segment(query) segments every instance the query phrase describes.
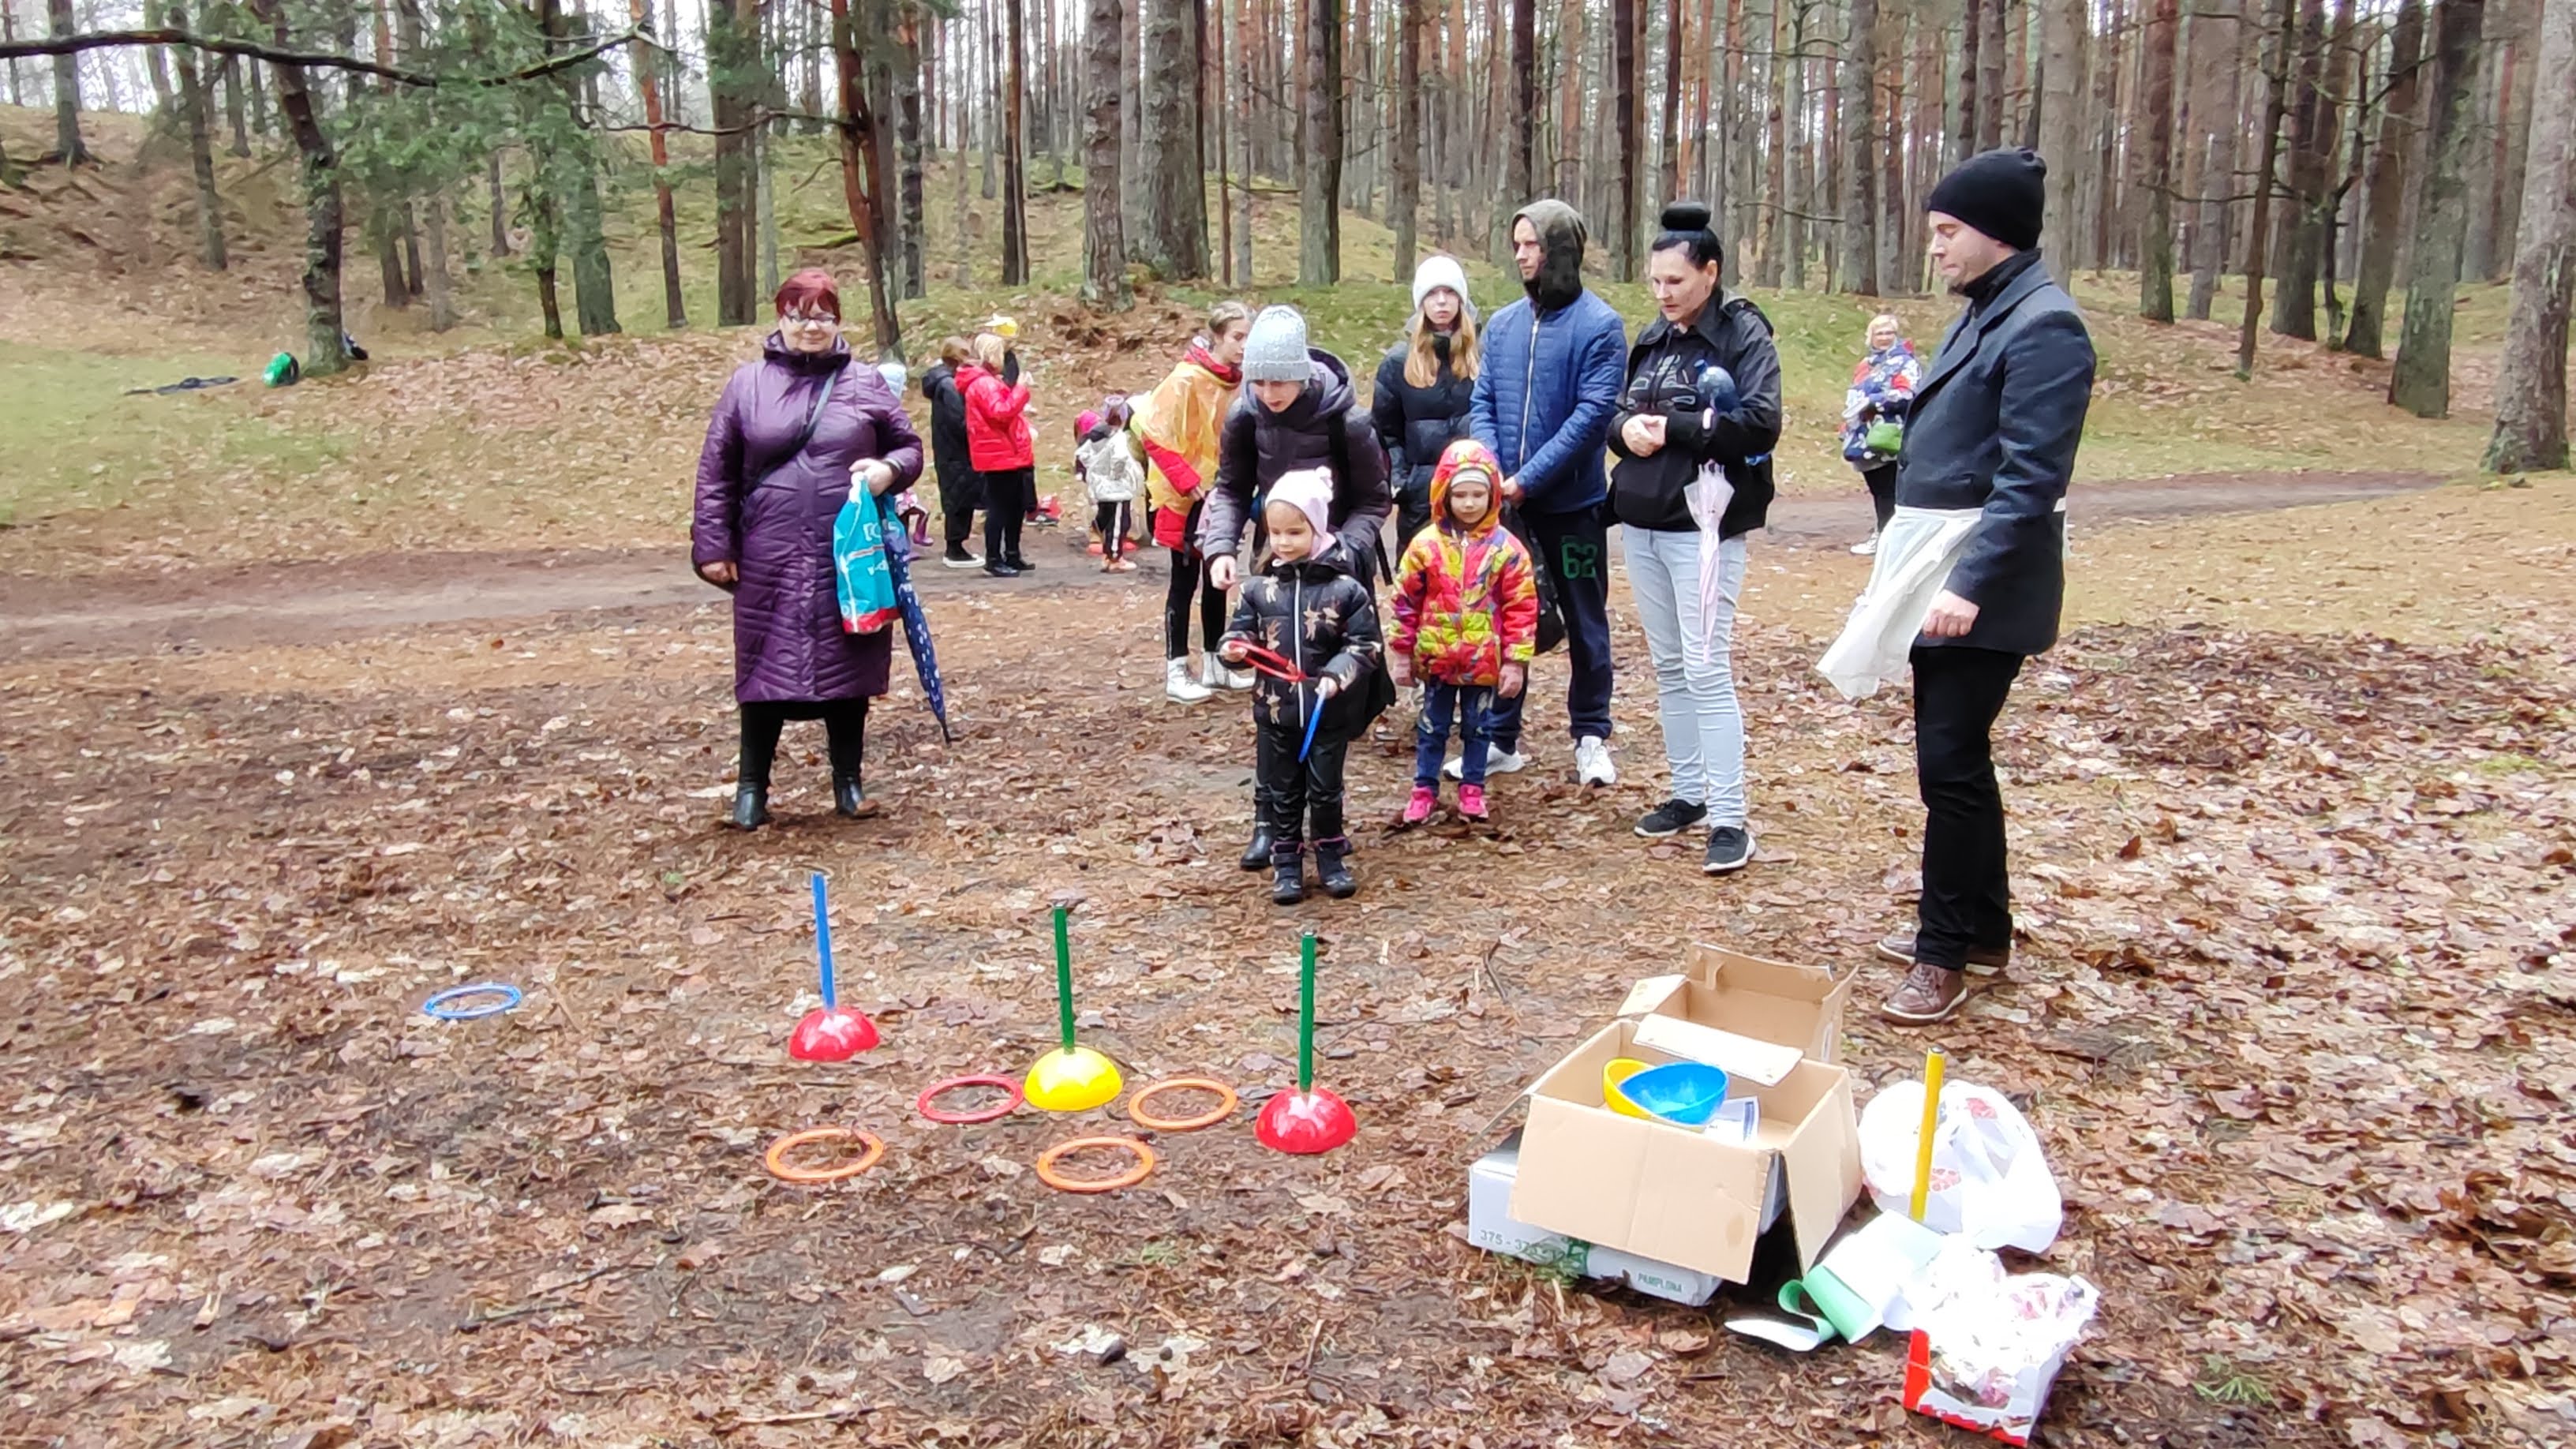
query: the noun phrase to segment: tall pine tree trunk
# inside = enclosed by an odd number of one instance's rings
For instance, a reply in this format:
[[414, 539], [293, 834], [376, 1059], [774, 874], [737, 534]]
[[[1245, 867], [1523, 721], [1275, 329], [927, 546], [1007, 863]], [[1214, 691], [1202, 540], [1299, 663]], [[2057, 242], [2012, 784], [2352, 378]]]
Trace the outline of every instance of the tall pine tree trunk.
[[854, 20], [847, 0], [830, 0], [831, 42], [834, 63], [835, 131], [846, 208], [866, 258], [866, 284], [874, 349], [879, 359], [896, 360], [903, 356], [898, 316], [893, 303], [891, 274], [898, 255], [899, 240], [890, 235], [888, 147], [881, 129], [884, 122], [870, 99], [862, 51], [885, 17], [878, 11]]
[[2270, 228], [2283, 124], [2290, 102], [2297, 0], [2278, 0], [2265, 80], [2267, 88], [2258, 169], [2254, 179], [2252, 216], [2245, 242], [2246, 297], [2239, 332], [2236, 373], [2241, 380], [2251, 376], [2262, 307], [2262, 296], [2271, 239]]
[[[674, 331], [686, 328], [687, 322], [680, 273], [674, 196], [668, 175], [669, 159], [665, 117], [656, 80], [658, 51], [639, 36], [629, 50], [647, 127], [655, 193], [667, 326]], [[650, 0], [629, 0], [630, 18], [635, 28], [642, 32], [651, 26]]]
[[2560, 3], [2541, 7], [2536, 70], [2542, 82], [2533, 92], [2507, 338], [2498, 380], [2496, 427], [2484, 461], [2488, 471], [2568, 468], [2566, 369], [2571, 303], [2576, 297], [2576, 84], [2576, 5]]
[[2227, 266], [2229, 197], [2236, 189], [2236, 136], [2243, 128], [2235, 118], [2245, 103], [2238, 82], [2245, 69], [2235, 62], [2244, 46], [2244, 0], [2202, 0], [2192, 10], [2192, 130], [2183, 145], [2190, 148], [2198, 179], [2192, 184], [2190, 242], [2192, 298], [2186, 308], [2195, 322], [2207, 322], [2218, 295], [2218, 274]]
[[1340, 96], [1342, 89], [1342, 13], [1340, 0], [1307, 0], [1308, 25], [1302, 48], [1305, 65], [1305, 165], [1300, 190], [1300, 286], [1333, 285], [1340, 280], [1339, 198], [1343, 156]]
[[[53, 57], [56, 117], [56, 145], [49, 158], [69, 167], [94, 162], [85, 145], [79, 122], [81, 99], [76, 55], [67, 53]], [[51, 35], [58, 39], [78, 33], [71, 0], [46, 0]]]
[[[229, 264], [214, 165], [210, 101], [201, 78], [199, 54], [193, 47], [173, 47], [172, 62], [177, 72], [178, 100], [187, 127], [195, 189], [195, 210], [199, 233], [200, 264], [212, 271], [225, 271]], [[166, 24], [184, 30], [188, 28], [184, 10], [174, 4], [165, 13]]]
[[2141, 270], [2140, 314], [2149, 320], [2169, 323], [2174, 320], [2173, 275], [2174, 270], [2171, 190], [2174, 123], [2174, 87], [2179, 21], [2179, 0], [2154, 0], [2145, 37], [2143, 106], [2145, 115], [2141, 185], [2145, 193], [2145, 217], [2140, 242]]
[[2387, 306], [2403, 224], [2411, 157], [2419, 134], [2422, 111], [2421, 83], [2424, 0], [2401, 0], [2391, 35], [2390, 69], [2366, 183], [2367, 211], [2361, 226], [2361, 251], [2355, 279], [2351, 317], [2342, 344], [2345, 351], [2376, 359], [2384, 354]]
[[1665, 78], [1659, 135], [1658, 161], [1655, 172], [1658, 187], [1667, 199], [1682, 197], [1686, 188], [1679, 134], [1683, 80], [1683, 58], [1688, 42], [1684, 0], [1667, 0], [1665, 19]]
[[2004, 144], [2008, 91], [2006, 68], [2008, 52], [2006, 23], [2012, 0], [1987, 0], [1979, 15], [1982, 31], [1977, 57], [1979, 70], [1977, 138], [1979, 150], [1994, 149]]
[[1397, 62], [1393, 125], [1393, 152], [1388, 206], [1389, 222], [1393, 230], [1392, 280], [1401, 283], [1409, 280], [1418, 248], [1417, 228], [1421, 185], [1421, 48], [1425, 0], [1398, 0]]
[[1843, 69], [1843, 185], [1840, 198], [1842, 257], [1839, 273], [1844, 290], [1859, 296], [1879, 296], [1876, 228], [1878, 216], [1877, 171], [1871, 152], [1876, 143], [1877, 119], [1875, 104], [1878, 28], [1878, 0], [1849, 0], [1847, 15], [1848, 34]]
[[1024, 59], [1023, 0], [1007, 0], [1006, 61], [1003, 106], [1004, 134], [1002, 153], [1003, 242], [1000, 280], [1005, 287], [1026, 286], [1030, 273], [1025, 208]]
[[[597, 160], [581, 121], [585, 97], [577, 68], [557, 72], [563, 117], [572, 142], [550, 148], [555, 190], [566, 221], [573, 262], [577, 326], [584, 336], [615, 334], [621, 330], [615, 311], [613, 267], [606, 248], [602, 199], [598, 188]], [[537, 0], [540, 25], [549, 38], [549, 51], [570, 50], [576, 37], [559, 0]]]
[[1085, 264], [1082, 296], [1089, 305], [1124, 310], [1130, 303], [1125, 271], [1126, 255], [1118, 188], [1121, 141], [1120, 109], [1122, 100], [1120, 0], [1088, 0], [1085, 31], [1084, 140], [1084, 212]]
[[[318, 115], [302, 66], [281, 62], [272, 64], [278, 102], [298, 149], [307, 231], [302, 283], [306, 304], [307, 355], [300, 364], [306, 377], [325, 376], [341, 371], [348, 363], [341, 299], [343, 202], [336, 155]], [[292, 38], [280, 0], [253, 0], [253, 12], [269, 25], [279, 48], [291, 48]]]
[[1614, 281], [1630, 281], [1636, 278], [1640, 245], [1637, 213], [1640, 178], [1639, 106], [1637, 40], [1638, 0], [1611, 0], [1612, 97], [1615, 108], [1617, 154], [1614, 168], [1618, 190], [1609, 207], [1609, 227], [1612, 251], [1610, 273]]
[[2042, 153], [2048, 165], [2042, 247], [2049, 268], [2062, 285], [2071, 283], [2076, 264], [2074, 240], [2080, 233], [2078, 202], [2084, 166], [2087, 109], [2082, 98], [2087, 0], [2038, 0], [2042, 5], [2041, 117]]
[[756, 314], [753, 247], [756, 218], [756, 144], [751, 128], [758, 114], [762, 78], [757, 0], [711, 0], [709, 18], [710, 86], [715, 136], [716, 243], [718, 270], [718, 325], [731, 327], [753, 324]]
[[2410, 275], [2399, 347], [2392, 373], [2390, 402], [2421, 417], [2446, 417], [2449, 404], [2449, 366], [2454, 301], [2467, 229], [2465, 166], [2478, 137], [2470, 109], [2481, 64], [2485, 0], [2444, 0], [2435, 8], [2431, 125], [2425, 141], [2427, 170], [2410, 255]]
[[1251, 71], [1253, 58], [1262, 52], [1257, 9], [1252, 0], [1234, 0], [1238, 64], [1243, 68], [1231, 81], [1235, 92], [1234, 127], [1238, 149], [1237, 211], [1234, 228], [1233, 286], [1250, 288], [1254, 278], [1254, 219], [1253, 186], [1256, 174], [1253, 77]]
[[917, 299], [926, 295], [926, 218], [925, 173], [926, 134], [923, 51], [926, 35], [924, 10], [910, 0], [901, 0], [896, 23], [896, 55], [893, 59], [899, 182], [896, 212], [900, 246], [899, 289], [902, 299]]
[[2326, 51], [2324, 0], [2301, 0], [2296, 44], [2289, 149], [2287, 212], [2272, 254], [2279, 283], [2270, 328], [2275, 334], [2315, 341], [2315, 292], [2322, 227], [2318, 213], [2325, 191], [2331, 115], [2323, 94]]
[[1980, 58], [1984, 9], [1989, 6], [2001, 6], [2006, 0], [1962, 0], [1961, 36], [1957, 77], [1957, 110], [1950, 139], [1950, 165], [1955, 166], [1978, 150]]
[[1140, 162], [1146, 171], [1138, 193], [1143, 209], [1136, 219], [1141, 235], [1134, 249], [1157, 276], [1165, 281], [1204, 277], [1208, 274], [1205, 196], [1198, 143], [1199, 70], [1191, 0], [1147, 0], [1140, 40], [1146, 71], [1141, 91]]

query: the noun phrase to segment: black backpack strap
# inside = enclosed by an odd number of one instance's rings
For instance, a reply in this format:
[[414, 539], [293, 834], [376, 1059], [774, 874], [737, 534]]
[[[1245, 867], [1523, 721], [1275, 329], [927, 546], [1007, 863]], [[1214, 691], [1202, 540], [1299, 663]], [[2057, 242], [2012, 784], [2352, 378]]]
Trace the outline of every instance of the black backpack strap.
[[825, 374], [794, 446], [761, 471], [745, 491], [755, 490], [786, 466], [800, 456], [810, 443], [819, 425], [819, 420], [836, 390], [841, 371], [837, 370]]

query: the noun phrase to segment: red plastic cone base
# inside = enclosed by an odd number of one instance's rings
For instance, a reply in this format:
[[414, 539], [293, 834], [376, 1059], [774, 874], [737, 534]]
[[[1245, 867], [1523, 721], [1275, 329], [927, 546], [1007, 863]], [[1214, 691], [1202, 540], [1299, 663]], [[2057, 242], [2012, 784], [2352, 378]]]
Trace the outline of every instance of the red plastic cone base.
[[833, 1062], [844, 1061], [879, 1044], [879, 1035], [872, 1022], [862, 1014], [840, 1009], [818, 1009], [807, 1014], [791, 1034], [789, 1054], [799, 1060]]
[[1356, 1133], [1356, 1118], [1350, 1107], [1331, 1090], [1317, 1089], [1309, 1093], [1278, 1092], [1265, 1103], [1258, 1116], [1256, 1131], [1259, 1142], [1275, 1151], [1296, 1154], [1319, 1154], [1348, 1143]]

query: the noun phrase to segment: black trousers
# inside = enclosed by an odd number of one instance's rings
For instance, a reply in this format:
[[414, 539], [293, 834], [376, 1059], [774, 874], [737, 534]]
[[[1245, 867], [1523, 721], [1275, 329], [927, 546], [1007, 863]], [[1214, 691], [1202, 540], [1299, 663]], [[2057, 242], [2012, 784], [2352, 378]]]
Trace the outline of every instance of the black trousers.
[[1035, 503], [1034, 469], [1020, 469], [980, 473], [984, 494], [987, 563], [1016, 563], [1022, 558], [1022, 534], [1026, 513]]
[[950, 553], [962, 552], [973, 533], [975, 510], [980, 506], [981, 492], [977, 476], [970, 468], [958, 463], [942, 462], [937, 471], [938, 490], [942, 514], [944, 541]]
[[1308, 840], [1338, 845], [1344, 843], [1344, 777], [1348, 740], [1320, 727], [1308, 758], [1301, 763], [1297, 757], [1304, 740], [1304, 726], [1257, 723], [1256, 795], [1274, 834], [1274, 858], [1295, 856]]
[[[1568, 690], [1569, 739], [1611, 737], [1612, 661], [1608, 606], [1607, 524], [1605, 510], [1589, 509], [1560, 514], [1524, 513], [1520, 516], [1529, 533], [1522, 540], [1555, 580], [1571, 666]], [[1508, 699], [1495, 699], [1489, 717], [1492, 749], [1517, 754], [1530, 690]]]
[[1883, 531], [1891, 519], [1895, 508], [1895, 490], [1898, 466], [1893, 460], [1877, 467], [1864, 470], [1862, 476], [1871, 496], [1877, 528]]
[[784, 724], [791, 719], [821, 719], [825, 725], [832, 770], [836, 777], [861, 778], [864, 755], [865, 729], [870, 700], [863, 697], [842, 700], [745, 702], [739, 705], [741, 744], [739, 783], [768, 787]]
[[[1164, 610], [1167, 660], [1187, 658], [1189, 651], [1189, 616], [1194, 595], [1197, 601], [1202, 649], [1213, 652], [1225, 631], [1228, 610], [1226, 592], [1205, 584], [1205, 562], [1189, 548], [1170, 549], [1171, 567]], [[1187, 516], [1182, 537], [1195, 539], [1201, 508], [1194, 504]]]
[[1922, 841], [1922, 881], [1915, 952], [1919, 963], [1961, 971], [1972, 948], [2003, 949], [2010, 945], [2012, 929], [2007, 868], [2005, 815], [1992, 760], [1991, 731], [2024, 660], [2022, 655], [1978, 648], [1918, 645], [1911, 651], [1919, 789], [1928, 815]]
[[1129, 512], [1130, 504], [1123, 502], [1095, 504], [1094, 529], [1100, 534], [1105, 557], [1113, 560], [1122, 558], [1126, 550]]

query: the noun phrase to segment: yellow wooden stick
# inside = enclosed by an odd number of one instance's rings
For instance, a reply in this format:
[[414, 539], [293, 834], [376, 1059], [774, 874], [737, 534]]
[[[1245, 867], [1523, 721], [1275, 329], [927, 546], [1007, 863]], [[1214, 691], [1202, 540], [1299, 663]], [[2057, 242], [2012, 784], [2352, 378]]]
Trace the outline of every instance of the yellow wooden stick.
[[1928, 1052], [1925, 1067], [1925, 1093], [1918, 1145], [1915, 1177], [1909, 1215], [1919, 1223], [1924, 1219], [1928, 1202], [1935, 1136], [1939, 1115], [1939, 1101], [1944, 1075], [1944, 1056], [1939, 1050]]

